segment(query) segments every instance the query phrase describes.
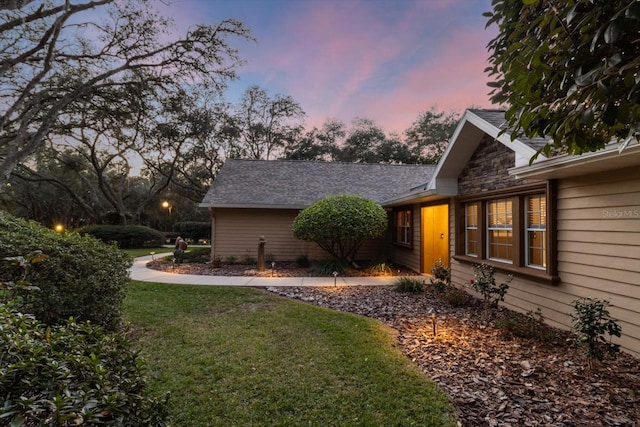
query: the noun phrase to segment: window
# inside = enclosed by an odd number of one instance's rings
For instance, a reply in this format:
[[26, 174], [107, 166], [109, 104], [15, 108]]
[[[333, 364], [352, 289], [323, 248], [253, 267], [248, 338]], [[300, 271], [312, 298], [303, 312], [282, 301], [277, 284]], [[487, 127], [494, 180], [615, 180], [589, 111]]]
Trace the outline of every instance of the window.
[[488, 259], [511, 263], [513, 262], [513, 222], [512, 201], [509, 199], [501, 199], [487, 202], [487, 247]]
[[555, 282], [558, 280], [553, 224], [550, 202], [555, 196], [555, 185], [552, 180], [545, 184], [530, 185], [461, 198], [459, 207], [458, 234], [456, 241], [456, 253], [455, 258], [461, 261], [476, 263], [485, 262], [512, 274], [519, 274], [539, 280]]
[[527, 197], [526, 204], [526, 265], [534, 268], [545, 269], [547, 265], [546, 257], [547, 249], [546, 234], [547, 212], [547, 206], [546, 199], [543, 195], [534, 195]]
[[394, 243], [405, 245], [412, 245], [412, 213], [410, 207], [406, 207], [394, 211]]
[[465, 254], [469, 256], [478, 257], [478, 251], [478, 203], [470, 203], [465, 206]]

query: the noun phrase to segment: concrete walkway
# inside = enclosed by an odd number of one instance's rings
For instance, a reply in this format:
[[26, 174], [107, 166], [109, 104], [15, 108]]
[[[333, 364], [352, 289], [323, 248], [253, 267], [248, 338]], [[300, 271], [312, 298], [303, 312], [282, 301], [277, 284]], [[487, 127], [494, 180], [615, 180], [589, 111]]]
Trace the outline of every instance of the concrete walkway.
[[334, 286], [357, 286], [392, 285], [398, 278], [391, 276], [385, 277], [337, 277], [334, 282], [334, 277], [267, 277], [245, 276], [219, 276], [197, 275], [179, 274], [164, 272], [147, 268], [146, 263], [152, 259], [151, 255], [135, 259], [130, 272], [131, 279], [140, 281], [166, 283], [212, 286], [245, 286], [258, 287], [281, 286], [315, 286], [319, 287]]

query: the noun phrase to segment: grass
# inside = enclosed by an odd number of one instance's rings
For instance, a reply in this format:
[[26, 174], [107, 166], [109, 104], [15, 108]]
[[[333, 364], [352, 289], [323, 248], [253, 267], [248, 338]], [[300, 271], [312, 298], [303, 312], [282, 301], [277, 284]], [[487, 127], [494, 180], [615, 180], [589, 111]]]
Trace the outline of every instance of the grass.
[[126, 249], [122, 250], [127, 253], [134, 258], [139, 257], [146, 256], [150, 255], [150, 252], [155, 252], [155, 254], [172, 253], [174, 249], [173, 247], [159, 247], [155, 248], [148, 248]]
[[394, 347], [391, 330], [377, 321], [352, 314], [337, 312], [278, 297], [261, 290], [246, 288], [178, 286], [133, 281], [124, 306], [125, 316], [136, 332], [135, 340], [148, 364], [151, 387], [158, 393], [169, 391], [173, 426], [249, 426], [253, 425], [292, 426], [310, 425], [315, 426], [455, 426], [452, 407], [447, 397], [414, 365]]

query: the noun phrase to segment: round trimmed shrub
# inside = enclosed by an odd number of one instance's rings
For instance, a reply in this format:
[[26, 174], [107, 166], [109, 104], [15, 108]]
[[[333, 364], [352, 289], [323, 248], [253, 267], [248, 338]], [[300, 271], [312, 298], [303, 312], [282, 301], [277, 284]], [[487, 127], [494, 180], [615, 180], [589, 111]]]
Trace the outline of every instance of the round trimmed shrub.
[[381, 206], [373, 201], [357, 195], [340, 195], [326, 197], [301, 211], [295, 219], [293, 225], [293, 233], [297, 239], [316, 242], [319, 246], [337, 259], [351, 264], [355, 264], [356, 253], [366, 239], [371, 239], [381, 236], [387, 228], [387, 214]]
[[82, 235], [88, 234], [106, 243], [111, 243], [115, 242], [120, 248], [124, 249], [162, 246], [165, 242], [165, 235], [158, 231], [149, 227], [137, 225], [91, 225], [75, 230]]
[[3, 399], [0, 425], [33, 426], [111, 425], [116, 426], [167, 426], [168, 413], [166, 401], [149, 395], [144, 375], [145, 367], [136, 352], [132, 351], [129, 341], [120, 334], [107, 334], [99, 326], [69, 320], [65, 324], [49, 327], [37, 321], [33, 316], [20, 313], [8, 305], [0, 304], [0, 351], [2, 355], [2, 368], [0, 372], [0, 393]]
[[30, 292], [17, 302], [22, 312], [34, 314], [41, 321], [50, 325], [63, 323], [71, 317], [79, 321], [89, 321], [113, 331], [118, 325], [120, 320], [120, 307], [125, 295], [132, 259], [114, 245], [108, 245], [90, 236], [82, 236], [72, 232], [59, 234], [36, 223], [17, 218], [0, 210], [0, 276], [7, 276], [10, 269], [15, 267], [6, 262], [1, 262], [6, 258], [26, 255], [40, 250], [47, 258], [29, 267], [28, 281], [40, 289]]

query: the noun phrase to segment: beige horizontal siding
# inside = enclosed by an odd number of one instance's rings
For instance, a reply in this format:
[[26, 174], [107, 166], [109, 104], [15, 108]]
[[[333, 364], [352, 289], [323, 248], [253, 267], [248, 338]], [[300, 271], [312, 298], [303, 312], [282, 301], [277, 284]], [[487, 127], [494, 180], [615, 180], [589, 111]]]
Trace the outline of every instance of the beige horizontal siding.
[[[572, 325], [571, 315], [573, 301], [583, 297], [594, 297], [610, 301], [610, 312], [622, 328], [623, 337], [618, 340], [624, 350], [640, 356], [640, 178], [635, 168], [558, 181], [557, 223], [558, 235], [558, 271], [561, 281], [558, 285], [551, 285], [516, 277], [511, 283], [505, 301], [507, 307], [522, 312], [526, 312], [540, 308], [549, 325], [569, 330]], [[452, 280], [456, 285], [468, 287], [468, 280], [473, 277], [472, 265], [452, 260]], [[499, 282], [505, 280], [505, 276], [499, 273], [495, 275]], [[452, 214], [451, 222], [457, 218]]]
[[[412, 247], [406, 247], [390, 243], [388, 251], [390, 260], [395, 263], [405, 266], [413, 271], [420, 272], [421, 264], [421, 251], [420, 247], [421, 243], [421, 212], [420, 207], [417, 203], [412, 206], [413, 232], [413, 243]], [[393, 214], [389, 218], [389, 228], [392, 232], [393, 224]]]
[[[260, 236], [264, 236], [267, 242], [265, 246], [265, 253], [273, 256], [276, 261], [293, 261], [301, 255], [306, 255], [309, 259], [314, 260], [330, 258], [328, 254], [314, 243], [299, 240], [294, 237], [291, 229], [293, 222], [299, 211], [295, 210], [275, 209], [215, 209], [213, 213], [212, 244], [212, 254], [223, 258], [233, 256], [241, 260], [244, 256], [257, 257], [258, 245]], [[383, 238], [366, 242], [358, 253], [358, 259], [375, 259], [380, 256], [384, 243]]]

